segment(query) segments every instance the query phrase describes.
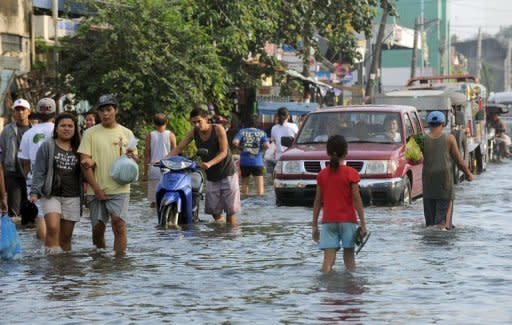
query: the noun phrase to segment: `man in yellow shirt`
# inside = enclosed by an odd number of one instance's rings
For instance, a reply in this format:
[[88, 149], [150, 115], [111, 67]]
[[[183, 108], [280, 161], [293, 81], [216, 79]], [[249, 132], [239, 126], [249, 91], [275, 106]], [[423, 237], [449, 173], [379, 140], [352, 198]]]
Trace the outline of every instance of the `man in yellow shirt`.
[[111, 167], [118, 157], [124, 154], [138, 162], [137, 150], [127, 149], [127, 144], [134, 136], [132, 131], [117, 123], [118, 101], [113, 95], [103, 95], [99, 98], [97, 109], [101, 119], [101, 123], [85, 131], [78, 151], [81, 155], [81, 163], [84, 176], [89, 185], [86, 195], [89, 208], [93, 231], [93, 244], [98, 248], [105, 248], [105, 229], [110, 217], [114, 236], [114, 249], [117, 255], [124, 255], [127, 243], [126, 228], [126, 221], [130, 189], [130, 184], [123, 185], [116, 182], [109, 174]]

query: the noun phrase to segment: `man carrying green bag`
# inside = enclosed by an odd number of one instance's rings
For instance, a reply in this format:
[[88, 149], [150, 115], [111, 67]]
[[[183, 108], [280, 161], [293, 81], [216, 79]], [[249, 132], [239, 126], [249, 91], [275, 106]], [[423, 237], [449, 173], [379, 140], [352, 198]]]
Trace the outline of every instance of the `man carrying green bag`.
[[433, 111], [427, 116], [427, 120], [430, 130], [429, 134], [424, 137], [422, 183], [423, 181], [423, 203], [426, 226], [435, 226], [443, 230], [449, 230], [453, 228], [453, 204], [455, 196], [454, 191], [452, 168], [452, 160], [466, 173], [466, 178], [470, 181], [475, 178], [462, 158], [453, 135], [442, 133], [446, 119], [444, 113], [437, 111]]

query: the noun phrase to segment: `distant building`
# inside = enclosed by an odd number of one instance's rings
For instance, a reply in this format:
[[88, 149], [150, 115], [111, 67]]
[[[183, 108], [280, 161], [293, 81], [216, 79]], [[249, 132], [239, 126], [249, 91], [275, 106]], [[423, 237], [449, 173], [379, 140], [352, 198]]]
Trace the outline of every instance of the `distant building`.
[[[489, 92], [493, 91], [494, 92], [504, 91], [504, 62], [507, 55], [507, 45], [503, 43], [495, 38], [482, 39], [482, 64], [480, 76], [480, 82], [486, 86]], [[477, 54], [478, 40], [467, 40], [469, 41], [464, 41], [453, 43], [455, 50], [463, 55], [468, 61], [468, 72], [473, 75], [476, 71], [477, 63]]]
[[[396, 18], [388, 17], [388, 23], [394, 19], [397, 25], [411, 29], [415, 29], [415, 20], [423, 15], [424, 19], [423, 29], [424, 41], [420, 41], [419, 46], [423, 48], [417, 52], [416, 69], [416, 76], [425, 75], [450, 74], [450, 46], [449, 16], [447, 0], [416, 0], [414, 1], [396, 1], [395, 4], [398, 14]], [[412, 49], [387, 49], [384, 46], [382, 54], [382, 77], [381, 79], [383, 91], [396, 89], [404, 86], [411, 73], [412, 53]], [[376, 20], [377, 29], [378, 27], [378, 21]], [[384, 35], [385, 38], [389, 35]]]
[[32, 46], [31, 39], [31, 32], [32, 0], [2, 0], [0, 3], [0, 36], [1, 40], [0, 45], [0, 116], [4, 116], [6, 109], [5, 104], [6, 92], [12, 85], [14, 76], [18, 74], [30, 71]]
[[[52, 15], [52, 0], [0, 0], [0, 116], [4, 116], [9, 112], [5, 109], [12, 103], [11, 93], [18, 91], [19, 76], [31, 72], [31, 66], [36, 60], [36, 39], [52, 46], [55, 41], [55, 27]], [[74, 35], [78, 28], [80, 21], [79, 17], [91, 14], [90, 8], [79, 0], [58, 0], [57, 5], [59, 16], [57, 23], [57, 37], [70, 36]], [[30, 101], [36, 101], [37, 99], [26, 98]]]

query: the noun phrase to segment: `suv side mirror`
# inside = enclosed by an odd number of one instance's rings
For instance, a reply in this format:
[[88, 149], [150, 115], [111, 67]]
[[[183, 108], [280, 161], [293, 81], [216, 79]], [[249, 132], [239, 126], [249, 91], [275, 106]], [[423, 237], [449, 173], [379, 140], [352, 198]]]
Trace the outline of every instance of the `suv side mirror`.
[[286, 147], [290, 147], [292, 145], [293, 141], [294, 138], [289, 136], [284, 136], [282, 137], [281, 138], [281, 145]]
[[455, 114], [455, 124], [458, 125], [465, 125], [465, 116], [463, 112], [459, 111], [458, 110]]

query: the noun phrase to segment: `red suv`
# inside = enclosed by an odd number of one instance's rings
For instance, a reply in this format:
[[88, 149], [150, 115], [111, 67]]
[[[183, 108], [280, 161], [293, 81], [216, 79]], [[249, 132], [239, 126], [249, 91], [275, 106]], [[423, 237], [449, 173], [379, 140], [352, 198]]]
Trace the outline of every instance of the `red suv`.
[[310, 113], [300, 129], [296, 139], [288, 137], [282, 138], [282, 145], [289, 147], [283, 154], [277, 164], [274, 173], [274, 186], [277, 205], [309, 205], [313, 204], [316, 188], [316, 177], [319, 171], [327, 166], [329, 161], [326, 151], [326, 141], [330, 135], [342, 134], [348, 142], [348, 152], [345, 163], [358, 171], [361, 177], [360, 186], [363, 199], [366, 204], [409, 204], [413, 198], [422, 195], [422, 164], [412, 165], [404, 158], [406, 140], [412, 135], [424, 132], [419, 114], [414, 107], [397, 105], [375, 105], [373, 106], [348, 106], [323, 109]]

